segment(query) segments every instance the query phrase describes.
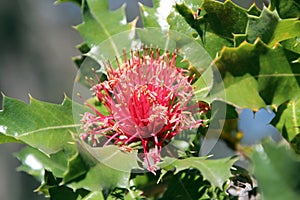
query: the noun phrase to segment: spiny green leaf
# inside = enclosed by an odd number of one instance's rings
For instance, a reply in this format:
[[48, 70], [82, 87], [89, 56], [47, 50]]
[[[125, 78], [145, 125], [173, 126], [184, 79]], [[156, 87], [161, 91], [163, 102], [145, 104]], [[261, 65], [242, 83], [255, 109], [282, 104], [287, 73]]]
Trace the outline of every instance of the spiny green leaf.
[[178, 13], [182, 15], [186, 21], [190, 26], [191, 27], [196, 30], [199, 36], [203, 39], [204, 31], [202, 27], [204, 25], [203, 21], [200, 21], [192, 10], [187, 6], [183, 3], [181, 4], [176, 4], [175, 7], [178, 12]]
[[[66, 97], [61, 105], [53, 104], [39, 101], [30, 97], [30, 105], [15, 99], [4, 96], [4, 104], [3, 109], [0, 113], [0, 125], [6, 129], [4, 135], [14, 138], [42, 151], [47, 154], [55, 153], [63, 149], [71, 150], [70, 154], [75, 150], [75, 146], [70, 131], [76, 132], [75, 128], [79, 126], [79, 124], [74, 124], [72, 108], [72, 101]], [[75, 109], [82, 109], [80, 105], [74, 104], [77, 108]]]
[[249, 18], [247, 27], [246, 32], [247, 41], [253, 44], [258, 37], [265, 43], [272, 47], [277, 43], [300, 35], [300, 21], [297, 19], [279, 19], [278, 14], [274, 11], [273, 13], [266, 8], [265, 7], [259, 17], [250, 15]]
[[253, 160], [254, 170], [254, 174], [258, 181], [258, 184], [264, 198], [264, 199], [268, 200], [297, 199], [300, 194], [299, 186], [300, 180], [298, 173], [300, 169], [300, 162], [289, 148], [285, 146], [279, 146], [266, 141], [263, 145], [263, 149], [258, 148], [252, 156]]
[[245, 29], [247, 24], [248, 19], [247, 15], [246, 10], [245, 10], [228, 0], [223, 3], [211, 0], [204, 0], [202, 6], [201, 4], [201, 9], [205, 9], [206, 13], [203, 18], [208, 25], [208, 31], [211, 31], [216, 34], [222, 37], [233, 39], [233, 34], [240, 34], [245, 33]]
[[[108, 10], [108, 1], [88, 0], [82, 5], [83, 19], [83, 23], [77, 26], [76, 28], [80, 33], [90, 48], [95, 45], [100, 43], [113, 35], [129, 29], [131, 27], [127, 24], [123, 24], [122, 19], [123, 21], [124, 15], [122, 9], [117, 10], [112, 12]], [[113, 46], [116, 41], [110, 41]]]
[[[205, 32], [205, 25], [202, 18], [203, 12], [197, 13], [197, 9], [201, 6], [201, 1], [185, 1], [185, 3], [180, 4], [176, 4], [176, 10], [172, 11], [168, 17], [168, 21], [171, 30], [176, 30], [176, 31], [187, 35], [193, 38], [201, 44], [210, 55], [213, 59], [222, 48], [224, 46], [232, 46], [232, 43], [224, 38], [218, 36], [214, 33], [210, 32]], [[199, 38], [199, 37], [204, 40], [203, 43]]]
[[175, 173], [177, 173], [183, 170], [191, 168], [195, 168], [201, 172], [202, 176], [210, 182], [215, 186], [221, 188], [222, 188], [223, 183], [227, 180], [228, 180], [231, 175], [230, 169], [232, 166], [236, 161], [236, 159], [226, 158], [213, 160], [209, 160], [203, 157], [191, 157], [184, 159], [178, 159], [167, 157], [166, 157], [160, 165], [163, 169], [167, 169], [167, 170], [171, 167], [177, 168]]
[[[299, 77], [293, 72], [298, 69], [297, 66], [290, 63], [282, 47], [278, 46], [275, 48], [269, 48], [258, 39], [255, 44], [243, 43], [237, 48], [225, 48], [223, 49], [219, 58], [215, 60], [215, 63], [221, 73], [225, 87], [225, 92], [229, 94], [226, 98], [225, 101], [240, 107], [246, 107], [254, 109], [259, 109], [263, 104], [268, 105], [272, 105], [276, 107], [280, 105], [284, 102], [293, 98], [299, 91]], [[240, 87], [234, 87], [242, 80]], [[247, 80], [249, 81], [249, 85], [247, 85]], [[243, 90], [242, 95], [239, 94]], [[264, 103], [260, 100], [263, 99]]]
[[279, 19], [275, 14], [271, 12], [266, 8], [264, 8], [260, 16], [259, 17], [253, 16], [249, 16], [248, 24], [246, 29], [247, 39], [248, 42], [253, 43], [259, 37], [263, 42], [268, 43], [271, 39], [273, 35], [273, 33], [278, 23]]

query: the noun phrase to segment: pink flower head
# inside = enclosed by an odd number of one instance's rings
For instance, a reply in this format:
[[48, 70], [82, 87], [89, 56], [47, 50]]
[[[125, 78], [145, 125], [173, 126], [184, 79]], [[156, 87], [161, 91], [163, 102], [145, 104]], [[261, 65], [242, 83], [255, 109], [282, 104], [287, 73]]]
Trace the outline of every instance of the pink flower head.
[[163, 146], [171, 140], [174, 136], [187, 129], [196, 128], [200, 125], [204, 125], [203, 120], [194, 118], [194, 113], [200, 111], [197, 102], [192, 103], [193, 93], [193, 89], [189, 77], [184, 75], [184, 70], [176, 67], [176, 52], [171, 55], [167, 52], [161, 55], [158, 49], [155, 50], [144, 48], [141, 55], [140, 51], [132, 51], [129, 60], [126, 56], [126, 52], [124, 52], [123, 64], [119, 64], [116, 70], [108, 63], [106, 66], [107, 76], [107, 80], [92, 86], [92, 89], [100, 102], [106, 107], [108, 114], [104, 114], [95, 109], [92, 105], [88, 105], [94, 110], [95, 114], [87, 112], [83, 115], [82, 122], [85, 133], [81, 135], [83, 140], [89, 138], [95, 146], [101, 144], [106, 145], [112, 143], [127, 151], [131, 150], [130, 144], [138, 142], [141, 142], [145, 164], [148, 170], [154, 173], [157, 168], [156, 165], [160, 160], [160, 153]]

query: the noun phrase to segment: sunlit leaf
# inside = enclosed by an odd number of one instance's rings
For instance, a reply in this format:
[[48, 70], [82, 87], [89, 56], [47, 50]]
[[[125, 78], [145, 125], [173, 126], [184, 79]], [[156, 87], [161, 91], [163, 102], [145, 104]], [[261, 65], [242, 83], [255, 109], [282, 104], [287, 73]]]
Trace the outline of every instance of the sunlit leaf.
[[[72, 101], [66, 97], [63, 103], [58, 105], [39, 101], [31, 97], [30, 104], [27, 104], [18, 100], [11, 98], [5, 96], [3, 109], [0, 113], [0, 125], [7, 128], [4, 134], [7, 136], [12, 137], [42, 151], [47, 154], [51, 154], [59, 151], [63, 149], [74, 151], [75, 147], [70, 131], [76, 132], [75, 128], [79, 126], [79, 124], [74, 124], [72, 109]], [[82, 109], [79, 105], [75, 104], [79, 110]]]
[[237, 48], [224, 48], [221, 53], [220, 57], [216, 59], [215, 63], [221, 73], [225, 87], [226, 97], [226, 102], [231, 103], [239, 107], [247, 107], [253, 109], [258, 109], [266, 105], [271, 105], [277, 107], [286, 101], [293, 98], [300, 92], [298, 82], [299, 76], [295, 75], [294, 72], [298, 67], [289, 62], [282, 47], [279, 46], [271, 49], [260, 41], [256, 41], [255, 44], [243, 43]]
[[232, 166], [236, 161], [236, 159], [226, 158], [213, 160], [209, 160], [203, 157], [191, 157], [184, 159], [178, 159], [166, 157], [160, 165], [163, 168], [170, 169], [170, 167], [172, 167], [176, 168], [175, 174], [183, 170], [191, 168], [194, 168], [200, 171], [203, 177], [210, 182], [215, 186], [221, 188], [223, 184], [231, 175], [230, 169]]
[[300, 100], [298, 97], [297, 99], [293, 99], [290, 101], [289, 102], [286, 109], [285, 109], [281, 115], [280, 120], [276, 126], [281, 132], [285, 132], [284, 131], [288, 134], [285, 135], [287, 140], [290, 141], [292, 141], [298, 133], [299, 135], [300, 133]]

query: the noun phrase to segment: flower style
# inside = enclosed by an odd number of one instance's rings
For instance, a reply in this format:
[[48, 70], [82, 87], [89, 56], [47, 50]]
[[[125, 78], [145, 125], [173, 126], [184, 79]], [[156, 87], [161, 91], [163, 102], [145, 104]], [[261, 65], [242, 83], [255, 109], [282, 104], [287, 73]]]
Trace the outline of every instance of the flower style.
[[176, 135], [185, 130], [199, 127], [199, 125], [204, 125], [204, 120], [194, 118], [195, 113], [201, 114], [198, 103], [192, 103], [193, 91], [191, 80], [188, 76], [184, 76], [184, 70], [176, 67], [176, 52], [171, 55], [167, 52], [161, 55], [159, 49], [144, 48], [143, 51], [132, 51], [129, 58], [126, 57], [126, 52], [124, 52], [123, 64], [118, 63], [117, 69], [113, 68], [110, 63], [106, 63], [107, 80], [96, 84], [91, 87], [97, 99], [107, 108], [108, 116], [97, 110], [91, 105], [89, 105], [95, 114], [87, 112], [83, 115], [82, 121], [84, 132], [81, 136], [83, 140], [87, 139], [91, 140], [94, 146], [101, 144], [105, 146], [112, 143], [127, 151], [131, 150], [130, 144], [141, 142], [143, 152], [144, 162], [148, 170], [154, 173], [157, 169], [156, 165], [160, 160], [160, 154], [162, 147], [172, 139]]

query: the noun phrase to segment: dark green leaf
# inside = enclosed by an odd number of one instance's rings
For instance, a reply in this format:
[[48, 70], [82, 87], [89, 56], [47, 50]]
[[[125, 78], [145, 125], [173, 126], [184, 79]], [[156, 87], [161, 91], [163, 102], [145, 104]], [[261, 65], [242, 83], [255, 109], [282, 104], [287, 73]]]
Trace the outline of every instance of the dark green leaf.
[[283, 0], [285, 1], [279, 0], [272, 0], [270, 1], [271, 5], [271, 9], [274, 10], [276, 9], [280, 17], [284, 19], [287, 18], [299, 18], [300, 16], [300, 4], [298, 0]]
[[63, 179], [63, 183], [67, 183], [71, 181], [75, 181], [83, 176], [87, 173], [88, 169], [88, 167], [82, 158], [77, 152], [75, 155], [68, 160], [68, 165], [67, 169], [64, 174]]
[[240, 7], [239, 7], [230, 1], [225, 1], [225, 3], [221, 3], [216, 1], [210, 0], [204, 0], [201, 9], [205, 9], [206, 13], [203, 18], [208, 25], [208, 31], [211, 31], [216, 34], [222, 37], [233, 39], [233, 34], [240, 34], [245, 33], [245, 29], [247, 24], [248, 19], [246, 11]]
[[183, 3], [181, 4], [176, 4], [175, 9], [176, 7], [177, 12], [184, 17], [185, 21], [189, 24], [191, 28], [195, 29], [200, 37], [203, 39], [204, 33], [203, 26], [204, 28], [204, 23], [198, 19], [194, 12], [186, 6], [187, 5]]
[[264, 8], [260, 16], [259, 17], [253, 16], [249, 16], [249, 18], [246, 32], [247, 36], [247, 41], [253, 44], [258, 37], [265, 43], [269, 43], [270, 42], [273, 35], [273, 33], [278, 23], [279, 19], [275, 14], [271, 12], [266, 8]]
[[179, 200], [186, 200], [205, 199], [209, 199], [209, 197], [207, 193], [210, 188], [210, 185], [208, 181], [204, 181], [202, 176], [200, 175], [199, 171], [193, 170], [184, 170], [172, 176], [171, 180], [170, 180], [166, 191], [163, 195], [162, 200], [174, 199]]

